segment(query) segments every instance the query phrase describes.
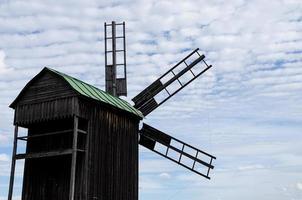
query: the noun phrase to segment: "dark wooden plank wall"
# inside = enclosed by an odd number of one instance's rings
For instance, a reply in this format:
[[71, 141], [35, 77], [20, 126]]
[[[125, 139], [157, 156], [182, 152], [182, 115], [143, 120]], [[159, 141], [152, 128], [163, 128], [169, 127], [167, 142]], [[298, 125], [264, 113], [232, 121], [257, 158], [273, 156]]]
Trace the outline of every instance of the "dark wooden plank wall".
[[31, 104], [41, 102], [48, 101], [60, 98], [68, 97], [77, 95], [75, 91], [71, 89], [71, 88], [66, 82], [50, 72], [45, 72], [39, 76], [34, 82], [34, 84], [32, 84], [27, 87], [25, 92], [23, 93], [18, 102], [18, 105], [27, 104]]
[[[64, 200], [68, 199], [70, 179], [71, 163], [71, 154], [69, 155], [32, 159], [27, 159], [25, 162], [23, 187], [22, 198], [24, 200]], [[71, 149], [72, 145], [72, 138], [73, 118], [69, 118], [65, 119], [55, 120], [31, 124], [28, 128], [28, 135], [31, 136], [55, 131], [66, 130], [71, 130], [70, 133], [66, 133], [59, 135], [54, 135], [41, 137], [31, 138], [27, 141], [26, 153], [45, 152], [61, 150], [67, 149]], [[85, 159], [85, 153], [79, 152], [77, 156], [76, 173], [76, 186], [75, 199], [81, 200], [85, 198], [84, 187], [83, 187]], [[78, 147], [85, 149], [84, 144], [86, 140], [83, 134], [79, 134]], [[79, 129], [83, 130], [87, 130], [87, 121], [83, 119], [79, 119]]]
[[75, 106], [77, 97], [68, 97], [66, 98], [58, 99], [50, 101], [48, 101], [32, 104], [17, 105], [15, 111], [15, 115], [14, 124], [18, 124], [17, 125], [26, 127], [31, 124], [49, 120], [59, 119], [63, 119], [69, 117], [71, 117], [76, 111]]
[[103, 200], [138, 200], [138, 131], [139, 119], [132, 116], [115, 112], [107, 108], [81, 100], [79, 103], [79, 115], [89, 120], [88, 128], [89, 140], [89, 151], [87, 171], [88, 172], [87, 181], [88, 181], [87, 186], [88, 199]]
[[75, 190], [75, 200], [86, 200], [87, 195], [86, 184], [85, 184], [87, 179], [85, 178], [87, 177], [85, 171], [86, 162], [89, 160], [86, 158], [88, 154], [86, 147], [87, 138], [88, 134], [88, 123], [87, 119], [79, 118], [78, 129], [83, 130], [87, 132], [87, 134], [78, 133], [78, 146], [77, 144], [78, 149], [85, 150], [85, 154], [84, 152], [78, 152], [77, 154], [76, 171]]
[[72, 133], [73, 123], [72, 118], [66, 118], [68, 119], [52, 120], [50, 121], [31, 124], [28, 128], [28, 136], [40, 135], [40, 134], [59, 131], [64, 130], [70, 130], [70, 132], [61, 134], [46, 136], [29, 138], [27, 142], [27, 146], [26, 153], [45, 152], [58, 150], [71, 149], [72, 145]]
[[[69, 184], [71, 156], [70, 155], [60, 156], [43, 158], [33, 159], [25, 159], [24, 176], [22, 198], [24, 200], [49, 200], [53, 199], [62, 200], [68, 199]], [[37, 138], [30, 138], [27, 142], [26, 153], [43, 152], [58, 150], [70, 149], [72, 142], [72, 131], [69, 133], [65, 133], [61, 135], [39, 137]], [[28, 134], [29, 136], [62, 130], [72, 129], [72, 118], [62, 120], [56, 120], [45, 122], [31, 124], [28, 128]]]
[[45, 72], [38, 77], [29, 85], [25, 89], [18, 98], [15, 107], [15, 117], [14, 124], [17, 124], [21, 126], [42, 121], [68, 117], [73, 115], [75, 111], [76, 100], [78, 95], [67, 83], [56, 76], [49, 72]]
[[44, 158], [36, 159], [32, 159], [26, 160], [25, 164], [22, 195], [22, 200], [67, 200], [69, 193], [70, 167], [71, 163], [71, 159], [70, 155], [65, 155], [66, 156]]
[[[69, 120], [74, 114], [80, 117], [83, 121], [87, 120], [88, 126], [87, 143], [84, 137], [80, 138], [80, 146], [84, 148], [86, 143], [88, 150], [86, 153], [79, 153], [77, 158], [75, 199], [80, 200], [90, 199], [99, 200], [138, 200], [138, 132], [139, 118], [132, 114], [119, 110], [108, 105], [84, 98], [80, 98], [65, 82], [55, 77], [50, 73], [45, 73], [36, 79], [34, 84], [30, 85], [20, 97], [16, 105], [15, 116], [15, 124], [29, 128], [29, 134], [36, 134], [44, 132], [49, 132], [55, 129], [64, 129], [70, 126]], [[47, 200], [54, 199], [59, 200], [68, 199], [71, 163], [70, 155], [48, 158], [30, 159], [26, 160], [25, 165], [22, 200]], [[57, 139], [55, 135], [53, 139], [35, 139], [28, 143], [27, 152], [49, 151], [58, 148], [64, 148], [70, 145], [69, 141], [73, 141], [69, 137]]]

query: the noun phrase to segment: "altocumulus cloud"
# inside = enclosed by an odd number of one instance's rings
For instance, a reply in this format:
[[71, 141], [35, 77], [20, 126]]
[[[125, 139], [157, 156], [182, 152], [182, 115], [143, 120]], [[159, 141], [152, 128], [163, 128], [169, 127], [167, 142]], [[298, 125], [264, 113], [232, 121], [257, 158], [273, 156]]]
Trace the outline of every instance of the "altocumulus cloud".
[[300, 182], [298, 182], [297, 185], [296, 185], [299, 190], [302, 190], [302, 183]]
[[0, 74], [3, 74], [8, 72], [9, 70], [10, 69], [6, 66], [5, 61], [5, 55], [4, 51], [0, 50]]
[[[302, 199], [301, 189], [302, 159], [301, 141], [302, 97], [302, 2], [298, 0], [278, 0], [272, 1], [252, 0], [208, 1], [204, 0], [172, 1], [141, 0], [111, 1], [82, 0], [74, 1], [31, 0], [25, 1], [18, 0], [10, 1], [0, 1], [0, 148], [2, 159], [11, 154], [13, 112], [7, 107], [28, 80], [45, 66], [53, 67], [104, 89], [103, 28], [103, 21], [126, 21], [127, 25], [128, 72], [129, 100], [194, 48], [199, 47], [206, 56], [207, 61], [214, 66], [211, 70], [153, 113], [145, 121], [162, 130], [214, 154], [219, 158], [215, 163], [216, 167], [211, 181], [204, 180], [165, 160], [141, 148], [140, 177], [140, 199], [233, 199], [272, 199], [276, 200], [291, 199]], [[0, 179], [0, 199], [6, 198], [8, 178], [3, 172]], [[9, 172], [9, 161], [1, 161], [1, 171]], [[22, 167], [18, 167], [18, 175], [22, 175]]]

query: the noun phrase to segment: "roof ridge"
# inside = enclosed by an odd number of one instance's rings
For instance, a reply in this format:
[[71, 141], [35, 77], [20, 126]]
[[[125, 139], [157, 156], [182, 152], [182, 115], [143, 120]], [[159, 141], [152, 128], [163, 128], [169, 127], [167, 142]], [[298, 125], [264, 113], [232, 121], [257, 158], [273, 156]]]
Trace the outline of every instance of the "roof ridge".
[[[108, 103], [123, 110], [125, 110], [139, 116], [143, 118], [144, 117], [142, 113], [131, 105], [130, 103], [125, 100], [118, 97], [112, 95], [100, 89], [95, 86], [85, 82], [77, 78], [76, 78], [64, 73], [48, 67], [43, 68], [46, 69], [64, 78], [68, 83], [74, 89], [82, 95], [87, 96], [90, 98], [98, 100], [104, 102], [104, 103]], [[97, 94], [97, 96], [94, 95], [88, 90], [91, 94], [86, 94], [77, 83], [73, 83], [76, 85], [72, 85], [66, 78], [70, 79], [72, 81], [76, 81], [83, 85], [85, 87], [89, 87], [93, 90], [98, 90], [93, 92]], [[99, 94], [96, 92], [99, 92], [103, 94]], [[107, 98], [112, 98], [112, 102], [110, 99]], [[101, 96], [104, 95], [103, 97]], [[103, 99], [105, 98], [106, 100]]]

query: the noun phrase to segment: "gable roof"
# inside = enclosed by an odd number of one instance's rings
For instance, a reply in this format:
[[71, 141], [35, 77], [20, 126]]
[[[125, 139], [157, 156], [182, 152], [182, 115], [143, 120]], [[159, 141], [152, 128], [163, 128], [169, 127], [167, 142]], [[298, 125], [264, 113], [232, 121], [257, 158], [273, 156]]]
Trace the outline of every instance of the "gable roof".
[[108, 104], [116, 108], [126, 111], [135, 115], [141, 118], [143, 118], [144, 117], [142, 113], [138, 110], [132, 106], [126, 101], [120, 98], [113, 96], [110, 94], [102, 90], [80, 80], [63, 73], [50, 68], [45, 67], [42, 71], [27, 84], [20, 93], [10, 106], [10, 107], [14, 108], [14, 106], [19, 98], [21, 97], [25, 90], [35, 79], [38, 76], [45, 71], [47, 71], [57, 76], [66, 82], [75, 92], [81, 95], [100, 102]]

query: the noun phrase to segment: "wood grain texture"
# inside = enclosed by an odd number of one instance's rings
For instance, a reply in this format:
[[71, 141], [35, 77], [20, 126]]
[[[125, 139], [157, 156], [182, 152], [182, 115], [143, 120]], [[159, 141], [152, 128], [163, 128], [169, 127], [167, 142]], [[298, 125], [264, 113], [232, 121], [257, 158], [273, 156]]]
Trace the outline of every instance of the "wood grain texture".
[[81, 100], [79, 103], [79, 113], [82, 118], [88, 118], [88, 133], [89, 137], [87, 181], [87, 199], [98, 199], [103, 200], [107, 199], [118, 200], [138, 200], [138, 128], [139, 120], [126, 115], [122, 115], [119, 113], [113, 112], [109, 109], [96, 105], [92, 106], [87, 104], [86, 100]]
[[79, 95], [73, 92], [68, 85], [62, 83], [60, 79], [55, 78], [50, 74], [45, 73], [36, 79], [22, 94], [14, 104], [15, 112], [14, 124], [28, 129], [28, 134], [26, 150], [26, 154], [20, 157], [25, 158], [24, 173], [22, 195], [22, 200], [65, 200], [69, 198], [70, 189], [71, 167], [72, 158], [71, 154], [62, 155], [54, 152], [61, 152], [72, 148], [75, 133], [51, 134], [74, 129], [73, 117], [77, 115], [79, 131], [75, 148], [85, 150], [76, 154], [74, 197], [77, 200], [138, 200], [138, 132], [140, 117], [114, 107]]

